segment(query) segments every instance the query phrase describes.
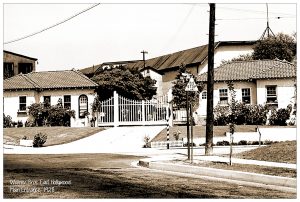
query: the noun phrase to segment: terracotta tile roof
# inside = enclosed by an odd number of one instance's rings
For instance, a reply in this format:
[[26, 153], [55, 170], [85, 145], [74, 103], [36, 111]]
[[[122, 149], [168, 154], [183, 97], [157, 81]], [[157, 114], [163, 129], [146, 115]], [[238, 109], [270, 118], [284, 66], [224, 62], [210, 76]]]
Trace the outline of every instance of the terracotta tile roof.
[[[204, 62], [207, 58], [208, 54], [208, 44], [189, 49], [157, 57], [146, 60], [146, 66], [149, 66], [159, 71], [161, 71], [169, 69], [176, 67], [178, 67], [183, 63], [187, 65], [191, 64], [200, 63], [200, 64]], [[219, 46], [240, 45], [253, 45], [257, 42], [255, 41], [221, 41], [215, 43], [215, 48], [218, 48]], [[128, 65], [129, 67], [134, 68], [139, 68], [139, 69], [143, 68], [143, 61], [138, 61], [140, 62], [133, 63]]]
[[[234, 81], [249, 80], [255, 79], [290, 78], [296, 78], [296, 66], [293, 64], [285, 61], [275, 60], [252, 60], [250, 61], [238, 61], [223, 65], [219, 67], [214, 69], [214, 80], [217, 81], [230, 81], [230, 80]], [[207, 81], [207, 73], [204, 73], [200, 75], [198, 77], [198, 81]]]
[[6, 90], [30, 89], [45, 89], [68, 88], [94, 88], [98, 85], [80, 72], [75, 70], [68, 70], [64, 71], [56, 71], [36, 72], [32, 72], [28, 74], [20, 74], [10, 78], [4, 80], [3, 85], [3, 89]]

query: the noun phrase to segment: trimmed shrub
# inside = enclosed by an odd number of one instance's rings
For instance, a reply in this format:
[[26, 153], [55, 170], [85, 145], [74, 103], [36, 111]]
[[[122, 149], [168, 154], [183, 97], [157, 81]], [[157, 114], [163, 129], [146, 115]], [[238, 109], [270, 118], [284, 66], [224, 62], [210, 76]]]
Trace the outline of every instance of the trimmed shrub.
[[39, 133], [35, 135], [34, 138], [33, 143], [33, 147], [42, 147], [46, 141], [47, 139], [47, 135], [40, 133]]
[[[196, 147], [196, 144], [195, 143], [191, 144], [193, 143], [190, 143], [190, 146]], [[183, 146], [186, 147], [188, 146], [188, 143], [184, 143]]]
[[144, 146], [142, 147], [147, 148], [151, 148], [151, 145], [149, 141], [150, 141], [150, 137], [147, 135], [145, 135], [144, 138]]
[[266, 140], [262, 143], [265, 145], [271, 145], [273, 142], [269, 140]]
[[[259, 145], [259, 141], [250, 141], [252, 142], [248, 142], [248, 145]], [[261, 144], [263, 143], [262, 141]]]
[[227, 125], [229, 122], [229, 106], [225, 106], [217, 105], [214, 109], [213, 111], [214, 115], [214, 125]]
[[[233, 117], [236, 124], [239, 125], [247, 124], [248, 125], [263, 125], [266, 123], [267, 117], [267, 113], [268, 111], [267, 106], [257, 105], [247, 105], [244, 103], [237, 102], [235, 106], [235, 114], [234, 112], [235, 117]], [[217, 105], [214, 109], [214, 125], [227, 125], [230, 123], [230, 119], [232, 119], [232, 117], [230, 117], [229, 110], [229, 106], [225, 106]]]
[[273, 109], [271, 112], [271, 115], [269, 119], [270, 123], [270, 125], [276, 125], [285, 126], [287, 125], [286, 121], [290, 118], [290, 108], [285, 108], [287, 109], [281, 108], [277, 110]]
[[6, 117], [4, 113], [3, 115], [3, 127], [6, 128], [12, 127], [13, 124], [12, 119], [9, 115], [7, 116]]
[[25, 123], [25, 127], [35, 127], [36, 125], [35, 121], [31, 120], [28, 119]]
[[177, 132], [173, 132], [173, 135], [176, 141], [180, 140], [179, 139], [180, 134], [181, 134], [180, 130], [175, 131]]
[[22, 121], [18, 121], [17, 123], [17, 127], [23, 127], [23, 122]]
[[247, 145], [247, 141], [246, 140], [242, 140], [238, 142], [238, 145]]
[[223, 140], [223, 141], [216, 142], [218, 143], [215, 145], [220, 146], [228, 146], [231, 144], [227, 141]]

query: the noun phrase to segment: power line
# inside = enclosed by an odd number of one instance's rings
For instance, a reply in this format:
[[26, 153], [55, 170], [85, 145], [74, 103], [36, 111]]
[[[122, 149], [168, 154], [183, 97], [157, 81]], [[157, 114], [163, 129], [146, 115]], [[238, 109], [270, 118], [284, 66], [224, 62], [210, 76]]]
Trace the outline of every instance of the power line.
[[[261, 19], [265, 20], [267, 18], [220, 18], [215, 20], [263, 20]], [[268, 18], [270, 19], [275, 19], [290, 18], [297, 18], [295, 17], [285, 17], [280, 16], [276, 17]]]
[[[242, 11], [247, 12], [258, 13], [262, 14], [266, 14], [266, 11], [261, 11], [253, 10], [245, 9], [233, 8], [218, 6], [218, 8], [230, 10]], [[277, 14], [291, 16], [296, 17], [296, 15], [284, 13], [276, 12], [268, 12], [271, 14]]]
[[192, 4], [192, 6], [189, 10], [187, 14], [181, 23], [178, 27], [175, 33], [165, 46], [163, 49], [165, 49], [170, 46], [171, 42], [172, 44], [173, 42], [177, 37], [177, 36], [183, 28], [184, 26], [187, 22], [194, 9], [196, 5], [194, 4]]
[[78, 13], [64, 20], [53, 25], [48, 27], [41, 30], [28, 35], [21, 37], [20, 38], [5, 42], [3, 43], [6, 44], [13, 43], [18, 41], [23, 40], [25, 39], [41, 33], [55, 27], [64, 23], [78, 16], [83, 13], [88, 11], [89, 10], [90, 10], [99, 5], [101, 4], [99, 3], [97, 3], [90, 7], [81, 11]]

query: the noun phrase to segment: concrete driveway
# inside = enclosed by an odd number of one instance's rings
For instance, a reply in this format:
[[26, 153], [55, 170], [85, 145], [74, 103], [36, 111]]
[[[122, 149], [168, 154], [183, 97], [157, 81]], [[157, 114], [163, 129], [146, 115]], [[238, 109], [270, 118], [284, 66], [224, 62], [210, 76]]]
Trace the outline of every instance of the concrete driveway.
[[116, 127], [105, 130], [93, 135], [70, 143], [59, 145], [37, 148], [18, 146], [4, 145], [4, 153], [7, 154], [57, 154], [80, 153], [138, 153], [143, 150], [144, 138], [146, 135], [150, 137], [150, 139], [154, 138], [165, 126], [133, 126], [131, 127]]
[[[65, 154], [88, 153], [105, 153], [122, 154], [153, 157], [159, 159], [171, 159], [181, 157], [186, 157], [187, 153], [187, 148], [171, 148], [168, 150], [165, 148], [143, 148], [144, 142], [144, 138], [147, 134], [152, 139], [166, 126], [133, 126], [131, 127], [116, 127], [105, 130], [88, 137], [66, 144], [37, 148], [20, 146], [4, 145], [4, 154]], [[229, 147], [214, 147], [214, 155], [229, 154]], [[257, 148], [254, 146], [236, 146], [233, 149], [233, 153], [237, 153]], [[194, 151], [194, 156], [202, 156], [206, 153], [204, 147], [197, 147]]]

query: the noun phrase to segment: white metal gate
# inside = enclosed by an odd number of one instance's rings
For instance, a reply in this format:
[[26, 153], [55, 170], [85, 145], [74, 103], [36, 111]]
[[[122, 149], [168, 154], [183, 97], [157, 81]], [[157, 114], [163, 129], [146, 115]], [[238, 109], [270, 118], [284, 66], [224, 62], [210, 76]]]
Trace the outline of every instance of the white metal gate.
[[119, 95], [115, 91], [114, 94], [110, 99], [101, 102], [100, 110], [98, 114], [97, 122], [98, 126], [109, 126], [132, 125], [165, 125], [168, 123], [167, 121], [170, 116], [169, 104], [167, 101], [167, 95], [161, 97], [156, 99], [148, 100], [132, 100]]

